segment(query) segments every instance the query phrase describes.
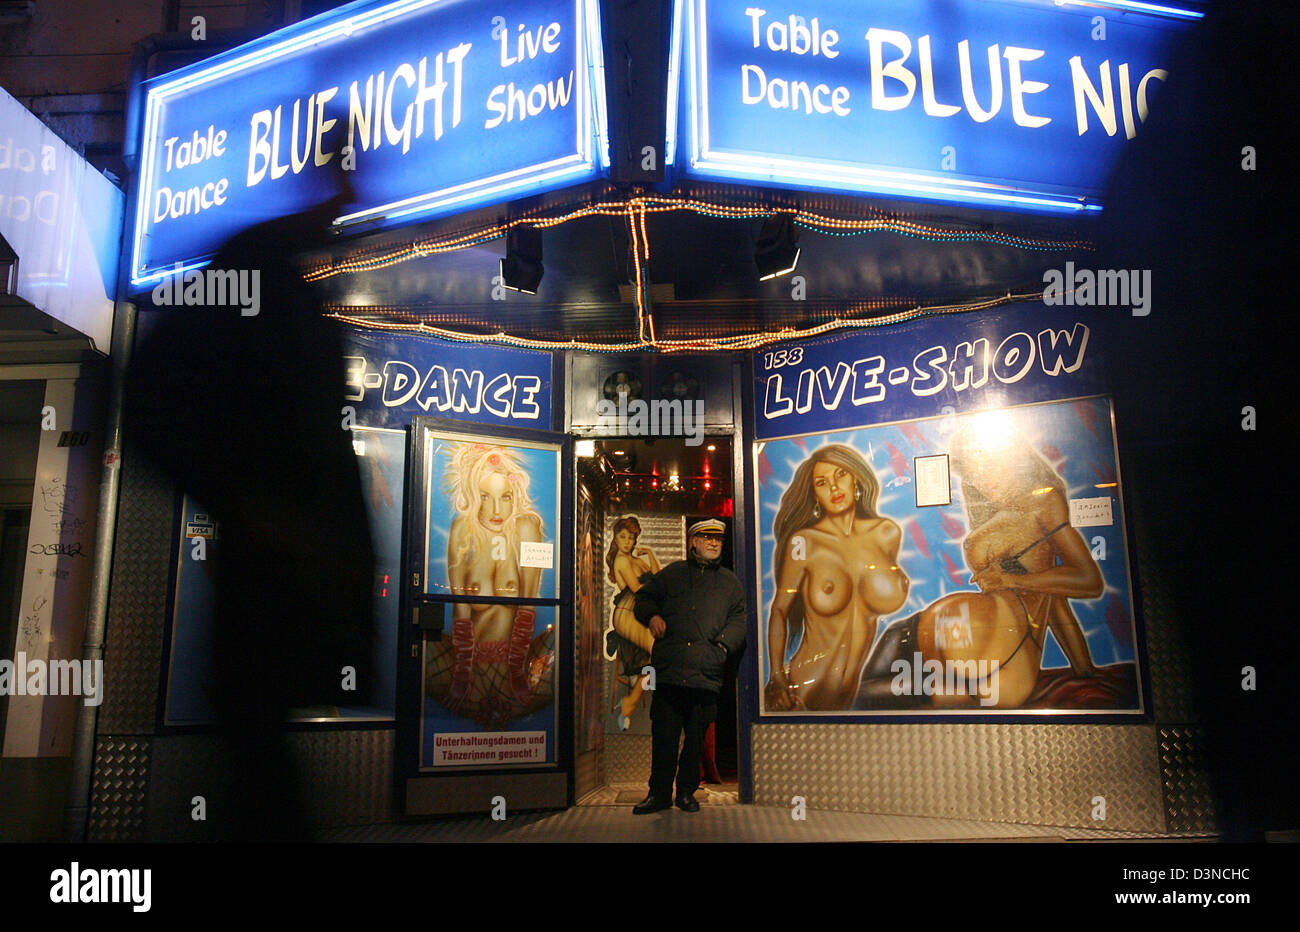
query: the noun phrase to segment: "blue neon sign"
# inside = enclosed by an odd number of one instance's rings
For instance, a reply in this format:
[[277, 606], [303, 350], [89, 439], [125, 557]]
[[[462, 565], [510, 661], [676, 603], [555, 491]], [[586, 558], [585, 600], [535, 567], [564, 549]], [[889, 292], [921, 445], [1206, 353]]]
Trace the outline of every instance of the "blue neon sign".
[[334, 222], [344, 229], [395, 223], [459, 211], [585, 180], [609, 168], [598, 0], [528, 0], [495, 7], [464, 0], [362, 0], [150, 82], [147, 90], [132, 267], [132, 283], [142, 287], [182, 268], [202, 266], [224, 239], [241, 228], [307, 207], [330, 195], [331, 177], [340, 165], [352, 168], [359, 206]]
[[943, 4], [904, 0], [676, 0], [676, 19], [683, 37], [674, 51], [685, 85], [680, 94], [681, 170], [700, 177], [936, 200], [1044, 212], [1095, 210], [1114, 164], [1159, 95], [1176, 42], [1202, 14], [1186, 5], [1095, 0], [1085, 6], [1036, 0], [962, 0]]

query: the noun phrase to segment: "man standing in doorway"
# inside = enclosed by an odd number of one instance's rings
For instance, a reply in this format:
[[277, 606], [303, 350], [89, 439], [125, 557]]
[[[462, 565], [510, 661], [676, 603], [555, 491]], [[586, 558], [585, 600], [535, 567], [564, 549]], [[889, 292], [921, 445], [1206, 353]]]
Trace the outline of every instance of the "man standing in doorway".
[[[634, 814], [646, 814], [670, 808], [674, 801], [685, 812], [699, 811], [694, 793], [698, 787], [704, 734], [715, 717], [725, 664], [745, 642], [745, 596], [736, 574], [719, 565], [726, 525], [716, 519], [705, 519], [689, 527], [690, 552], [686, 560], [674, 562], [649, 579], [636, 595], [635, 617], [648, 627], [655, 640], [651, 659], [655, 682], [651, 709], [652, 733], [652, 767], [648, 796], [634, 808]], [[685, 740], [678, 760], [678, 743], [684, 730]], [[676, 798], [672, 794], [676, 766]]]

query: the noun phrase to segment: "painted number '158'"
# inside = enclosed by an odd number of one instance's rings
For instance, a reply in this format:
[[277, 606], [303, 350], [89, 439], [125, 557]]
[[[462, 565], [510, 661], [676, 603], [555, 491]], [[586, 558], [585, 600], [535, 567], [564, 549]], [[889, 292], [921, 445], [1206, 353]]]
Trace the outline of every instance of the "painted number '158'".
[[802, 363], [803, 347], [794, 347], [794, 348], [778, 350], [764, 354], [764, 367], [769, 370], [786, 366], [795, 365]]

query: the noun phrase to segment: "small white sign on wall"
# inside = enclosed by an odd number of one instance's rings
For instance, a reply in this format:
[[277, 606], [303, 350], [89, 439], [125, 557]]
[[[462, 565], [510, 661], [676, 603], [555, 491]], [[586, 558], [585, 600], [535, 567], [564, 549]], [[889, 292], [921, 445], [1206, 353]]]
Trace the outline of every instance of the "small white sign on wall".
[[1109, 496], [1092, 498], [1071, 499], [1069, 503], [1070, 511], [1070, 524], [1075, 527], [1112, 526], [1114, 522], [1112, 504], [1113, 499]]
[[552, 542], [520, 542], [520, 566], [547, 569], [553, 568], [554, 564], [553, 550], [554, 546]]
[[948, 454], [914, 457], [915, 493], [917, 507], [945, 505], [951, 504], [951, 491]]
[[434, 737], [433, 766], [479, 766], [512, 763], [546, 763], [546, 732], [542, 731], [522, 732], [468, 733], [437, 733]]

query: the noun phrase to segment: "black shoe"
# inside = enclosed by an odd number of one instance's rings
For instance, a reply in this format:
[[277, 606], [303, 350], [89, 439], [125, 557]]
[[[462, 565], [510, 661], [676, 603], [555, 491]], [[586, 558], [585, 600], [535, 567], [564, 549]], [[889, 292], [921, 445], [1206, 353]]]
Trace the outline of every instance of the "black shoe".
[[633, 813], [637, 815], [649, 814], [671, 808], [672, 804], [651, 794], [633, 808]]
[[700, 805], [695, 799], [693, 794], [685, 793], [679, 793], [676, 797], [675, 802], [676, 806], [686, 812], [698, 812], [700, 809]]

